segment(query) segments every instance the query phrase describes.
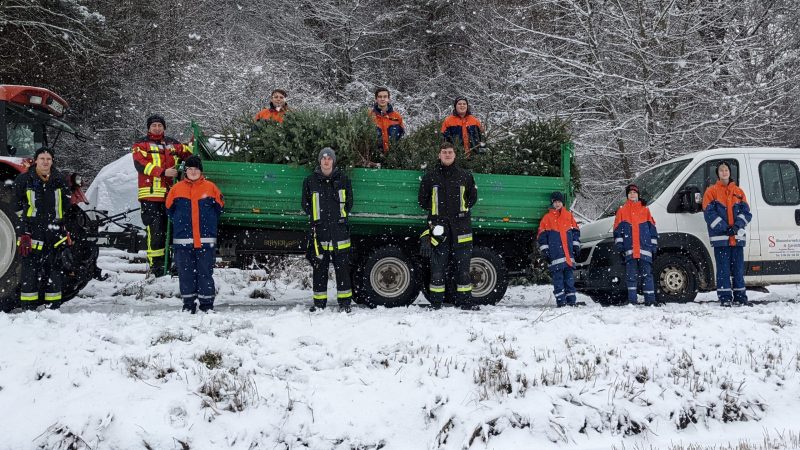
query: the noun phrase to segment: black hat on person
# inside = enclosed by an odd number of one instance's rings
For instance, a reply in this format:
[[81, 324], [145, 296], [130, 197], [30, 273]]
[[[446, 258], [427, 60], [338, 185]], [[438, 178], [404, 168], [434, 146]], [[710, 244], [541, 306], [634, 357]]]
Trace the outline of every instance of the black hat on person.
[[202, 161], [198, 156], [194, 155], [192, 155], [185, 160], [184, 167], [187, 168], [187, 169], [191, 167], [199, 169], [202, 173], [203, 170]]
[[167, 128], [165, 120], [162, 115], [154, 114], [147, 118], [146, 124], [148, 131], [152, 124], [158, 122], [162, 124], [165, 130]]
[[336, 154], [334, 150], [330, 147], [324, 147], [319, 153], [318, 158], [318, 162], [322, 162], [321, 161], [325, 156], [330, 157], [333, 161], [335, 165], [336, 162]]
[[626, 197], [631, 191], [635, 191], [638, 195], [640, 192], [639, 188], [637, 185], [633, 184], [630, 184], [626, 186], [625, 191]]
[[564, 196], [562, 192], [558, 191], [553, 191], [550, 196], [550, 200], [551, 204], [557, 201], [561, 202], [563, 205], [564, 201]]
[[48, 153], [53, 159], [54, 157], [54, 153], [52, 149], [48, 147], [43, 146], [36, 150], [33, 157], [34, 161], [38, 158], [38, 156], [44, 153]]

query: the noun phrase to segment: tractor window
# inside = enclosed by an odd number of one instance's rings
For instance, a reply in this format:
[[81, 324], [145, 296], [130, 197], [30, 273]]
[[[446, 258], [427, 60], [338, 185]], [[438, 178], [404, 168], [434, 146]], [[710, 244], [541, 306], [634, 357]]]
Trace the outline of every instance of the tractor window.
[[10, 156], [23, 157], [32, 157], [36, 150], [44, 145], [44, 128], [42, 124], [34, 119], [25, 116], [13, 110], [9, 110], [7, 125], [7, 144]]

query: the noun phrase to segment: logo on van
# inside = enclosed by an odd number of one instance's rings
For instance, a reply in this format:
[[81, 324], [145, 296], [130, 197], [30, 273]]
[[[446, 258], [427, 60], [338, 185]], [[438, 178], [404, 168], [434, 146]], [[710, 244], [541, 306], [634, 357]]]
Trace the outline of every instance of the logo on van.
[[768, 236], [768, 242], [769, 242], [768, 246], [771, 248], [775, 247], [776, 245], [775, 237], [773, 236]]

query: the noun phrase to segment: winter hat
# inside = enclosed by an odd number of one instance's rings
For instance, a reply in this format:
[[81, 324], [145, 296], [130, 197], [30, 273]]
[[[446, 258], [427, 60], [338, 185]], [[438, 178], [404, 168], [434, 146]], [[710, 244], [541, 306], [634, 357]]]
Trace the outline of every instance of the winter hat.
[[326, 156], [330, 157], [333, 161], [335, 165], [336, 162], [336, 156], [335, 152], [332, 148], [328, 147], [324, 147], [319, 153], [318, 157], [318, 161], [320, 161]]
[[187, 169], [191, 167], [199, 169], [202, 173], [203, 170], [202, 161], [198, 156], [194, 155], [192, 155], [185, 160], [184, 167]]
[[466, 97], [458, 97], [454, 100], [453, 107], [453, 115], [458, 115], [456, 111], [456, 106], [458, 102], [464, 100], [467, 104], [467, 110], [465, 114], [465, 115], [469, 115], [471, 114], [470, 107], [469, 103]]
[[33, 157], [34, 161], [43, 153], [49, 153], [52, 158], [54, 158], [54, 154], [52, 149], [48, 147], [43, 146], [36, 150]]
[[165, 120], [162, 116], [157, 114], [153, 114], [147, 118], [146, 125], [148, 130], [153, 123], [158, 122], [162, 124], [165, 130], [167, 128]]
[[557, 201], [561, 202], [563, 205], [564, 201], [564, 195], [559, 191], [554, 191], [556, 192], [552, 192], [550, 196], [550, 200], [551, 204]]
[[638, 195], [640, 192], [640, 191], [637, 185], [633, 184], [630, 184], [626, 186], [625, 191], [626, 197], [631, 191], [635, 191]]
[[[731, 167], [728, 161], [724, 160], [721, 160], [716, 166], [716, 172], [718, 179], [719, 177], [719, 171], [720, 167], [724, 165], [725, 166], [728, 168], [729, 172], [732, 172], [731, 169]], [[731, 174], [730, 173], [732, 179], [732, 173]]]

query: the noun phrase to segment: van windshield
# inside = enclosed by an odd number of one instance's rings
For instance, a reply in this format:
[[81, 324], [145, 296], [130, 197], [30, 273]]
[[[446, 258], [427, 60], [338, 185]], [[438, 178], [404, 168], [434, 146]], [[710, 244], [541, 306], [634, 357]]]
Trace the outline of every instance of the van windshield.
[[[657, 199], [664, 191], [685, 168], [691, 161], [691, 159], [684, 159], [666, 164], [647, 170], [635, 178], [632, 183], [637, 185], [640, 190], [640, 197], [650, 203]], [[617, 209], [625, 200], [625, 192], [621, 192], [604, 211], [600, 218], [610, 217], [615, 215]]]

